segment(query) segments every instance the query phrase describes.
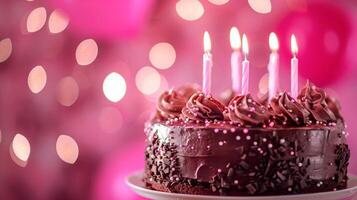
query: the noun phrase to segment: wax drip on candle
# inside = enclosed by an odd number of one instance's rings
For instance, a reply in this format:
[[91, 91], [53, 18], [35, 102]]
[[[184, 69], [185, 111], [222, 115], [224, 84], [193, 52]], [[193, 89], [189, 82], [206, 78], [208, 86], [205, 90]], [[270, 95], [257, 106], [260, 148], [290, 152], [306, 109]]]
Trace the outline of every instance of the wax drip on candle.
[[241, 41], [239, 32], [237, 28], [236, 27], [232, 27], [230, 31], [230, 44], [233, 51], [231, 55], [231, 70], [232, 88], [234, 93], [236, 94], [240, 94], [241, 92], [241, 82], [242, 82], [241, 78], [242, 74], [241, 64], [241, 54], [240, 50], [241, 46]]
[[291, 60], [291, 96], [294, 98], [296, 98], [298, 94], [298, 60], [296, 57], [298, 50], [298, 48], [295, 35], [293, 34], [292, 33], [291, 40], [291, 49], [293, 56], [293, 57]]
[[204, 46], [203, 65], [203, 91], [206, 95], [210, 95], [211, 91], [211, 73], [213, 64], [212, 63], [212, 56], [210, 52], [211, 48], [211, 43], [209, 35], [207, 31], [205, 31], [204, 34]]
[[247, 38], [245, 34], [243, 34], [242, 43], [242, 47], [244, 56], [244, 60], [242, 63], [242, 94], [244, 95], [248, 94], [249, 86], [249, 62], [247, 59], [248, 53], [249, 51], [248, 42]]

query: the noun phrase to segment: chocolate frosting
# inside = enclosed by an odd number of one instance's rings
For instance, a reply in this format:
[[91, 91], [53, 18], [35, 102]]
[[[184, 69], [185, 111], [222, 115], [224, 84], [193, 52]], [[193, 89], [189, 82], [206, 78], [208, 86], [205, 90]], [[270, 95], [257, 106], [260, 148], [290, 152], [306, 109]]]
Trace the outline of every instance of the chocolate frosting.
[[250, 94], [246, 94], [248, 95], [242, 95], [234, 97], [229, 104], [228, 108], [230, 120], [237, 123], [241, 123], [247, 125], [260, 125], [264, 124], [264, 122], [268, 121], [270, 116], [270, 113], [267, 108], [253, 99]]
[[271, 102], [271, 106], [273, 110], [276, 114], [276, 119], [284, 124], [291, 125], [303, 125], [308, 123], [309, 121], [309, 116], [310, 114], [308, 110], [303, 107], [300, 103], [295, 100], [285, 92], [284, 93], [280, 93], [277, 97], [273, 98]]
[[171, 118], [176, 118], [180, 117], [182, 109], [186, 104], [188, 100], [198, 89], [199, 88], [195, 85], [185, 85], [175, 89], [171, 89], [170, 91], [166, 91], [159, 97], [157, 105], [157, 113], [158, 117], [165, 120]]
[[185, 106], [187, 99], [186, 97], [179, 94], [174, 90], [170, 90], [165, 92], [159, 97], [157, 107], [158, 115], [163, 118], [165, 119], [179, 117], [181, 113], [183, 107]]
[[326, 95], [324, 91], [309, 82], [307, 82], [303, 89], [300, 92], [298, 99], [304, 106], [306, 108], [310, 111], [311, 115], [314, 120], [319, 121], [324, 123], [331, 122], [335, 122], [336, 118], [333, 112], [328, 106], [326, 102]]
[[185, 107], [182, 110], [182, 112], [183, 116], [189, 119], [202, 122], [215, 120], [222, 120], [224, 119], [223, 112], [225, 109], [224, 105], [215, 99], [202, 93], [198, 92], [194, 93], [187, 102]]
[[334, 114], [337, 119], [339, 119], [343, 120], [343, 118], [341, 114], [340, 115], [340, 111], [341, 107], [339, 103], [336, 99], [331, 97], [327, 95], [326, 98], [326, 102], [328, 107]]

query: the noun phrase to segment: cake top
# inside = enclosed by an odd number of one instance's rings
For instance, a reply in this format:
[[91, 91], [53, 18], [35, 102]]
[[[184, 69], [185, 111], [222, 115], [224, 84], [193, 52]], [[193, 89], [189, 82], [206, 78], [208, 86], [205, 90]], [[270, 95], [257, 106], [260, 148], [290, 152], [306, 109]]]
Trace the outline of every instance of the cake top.
[[269, 103], [266, 97], [256, 100], [249, 94], [245, 95], [236, 95], [231, 92], [223, 98], [218, 100], [209, 95], [205, 95], [196, 85], [186, 85], [166, 91], [159, 97], [157, 105], [157, 111], [153, 121], [165, 122], [167, 124], [173, 123], [179, 121], [189, 124], [194, 123], [208, 125], [218, 123], [227, 123], [241, 127], [269, 127], [273, 128], [284, 127], [303, 127], [315, 125], [329, 126], [333, 126], [339, 123], [343, 124], [343, 119], [340, 113], [340, 107], [336, 100], [327, 95], [325, 91], [308, 82], [307, 82], [298, 95], [297, 99], [292, 98], [288, 93], [284, 92], [278, 93]]

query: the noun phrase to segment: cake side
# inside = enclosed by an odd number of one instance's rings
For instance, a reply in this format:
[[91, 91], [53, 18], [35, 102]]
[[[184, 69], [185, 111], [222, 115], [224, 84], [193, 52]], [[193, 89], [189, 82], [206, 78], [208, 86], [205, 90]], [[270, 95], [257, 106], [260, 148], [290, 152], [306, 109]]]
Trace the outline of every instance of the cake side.
[[280, 93], [269, 101], [265, 99], [255, 100], [250, 94], [242, 95], [227, 95], [229, 99], [217, 100], [212, 97], [201, 92], [197, 88], [190, 86], [182, 87], [165, 92], [159, 98], [155, 115], [147, 124], [145, 131], [147, 138], [147, 148], [145, 152], [145, 176], [144, 180], [148, 188], [168, 192], [196, 194], [229, 195], [265, 195], [296, 194], [314, 192], [329, 191], [346, 188], [347, 182], [347, 169], [350, 152], [346, 140], [345, 125], [340, 110], [339, 104], [322, 90], [308, 82], [300, 92], [298, 98], [293, 98], [286, 92]]
[[160, 123], [147, 124], [146, 132], [148, 137], [146, 153], [145, 180], [148, 187], [161, 191], [198, 194], [243, 195], [289, 194], [328, 191], [345, 188], [347, 183], [347, 170], [349, 155], [349, 151], [344, 132], [343, 126], [320, 126], [305, 128], [292, 128], [288, 129], [274, 128], [256, 128], [252, 129], [240, 128], [227, 124], [208, 128], [194, 124], [190, 126], [176, 125], [167, 125]]

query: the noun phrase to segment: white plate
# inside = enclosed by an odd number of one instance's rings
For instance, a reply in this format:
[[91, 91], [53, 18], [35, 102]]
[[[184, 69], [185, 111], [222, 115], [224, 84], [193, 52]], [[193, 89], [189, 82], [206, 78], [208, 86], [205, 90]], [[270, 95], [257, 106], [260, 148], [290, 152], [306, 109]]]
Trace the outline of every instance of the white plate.
[[357, 190], [357, 176], [349, 175], [349, 180], [347, 188], [342, 190], [327, 192], [316, 193], [293, 195], [267, 196], [218, 196], [198, 195], [194, 195], [162, 192], [148, 189], [146, 189], [144, 184], [142, 180], [143, 176], [143, 171], [139, 171], [131, 174], [127, 177], [126, 182], [129, 187], [133, 189], [134, 192], [143, 197], [151, 199], [160, 200], [218, 200], [216, 199], [225, 200], [302, 200], [340, 200], [350, 198], [356, 194]]

